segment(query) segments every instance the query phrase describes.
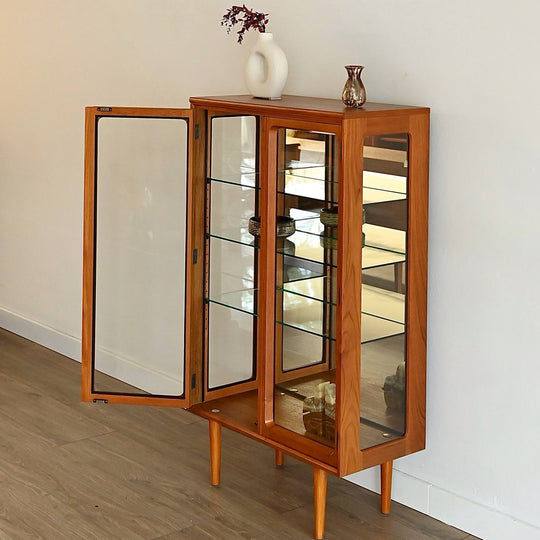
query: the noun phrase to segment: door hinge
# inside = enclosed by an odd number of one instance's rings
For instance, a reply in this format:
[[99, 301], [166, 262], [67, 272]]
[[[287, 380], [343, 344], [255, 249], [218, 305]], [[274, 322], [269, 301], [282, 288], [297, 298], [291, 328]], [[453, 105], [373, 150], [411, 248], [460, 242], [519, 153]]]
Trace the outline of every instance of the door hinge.
[[200, 135], [200, 128], [199, 124], [195, 124], [194, 129], [194, 135], [195, 139], [198, 139]]
[[93, 399], [93, 403], [108, 404], [108, 400], [106, 399], [95, 399], [97, 398]]
[[196, 374], [192, 374], [191, 379], [191, 389], [195, 389], [196, 385]]
[[198, 250], [196, 249], [193, 250], [192, 259], [192, 264], [196, 264], [197, 263], [198, 255]]

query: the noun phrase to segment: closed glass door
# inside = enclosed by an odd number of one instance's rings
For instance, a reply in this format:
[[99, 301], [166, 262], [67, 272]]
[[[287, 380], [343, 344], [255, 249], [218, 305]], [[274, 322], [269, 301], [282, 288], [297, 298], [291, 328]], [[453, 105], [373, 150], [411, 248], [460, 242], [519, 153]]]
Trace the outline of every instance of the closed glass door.
[[258, 307], [257, 267], [259, 246], [259, 232], [256, 226], [259, 215], [259, 178], [257, 158], [257, 120], [250, 116], [233, 117], [213, 117], [210, 122], [210, 166], [207, 180], [206, 241], [207, 280], [205, 293], [207, 362], [206, 363], [206, 398], [231, 394], [243, 390], [255, 388], [256, 370], [256, 342]]
[[275, 367], [274, 420], [277, 425], [330, 447], [335, 446], [335, 417], [336, 387], [335, 380], [337, 287], [339, 210], [338, 205], [338, 182], [339, 142], [334, 134], [321, 132], [282, 128], [277, 130], [278, 148], [276, 211], [277, 224], [275, 250]]

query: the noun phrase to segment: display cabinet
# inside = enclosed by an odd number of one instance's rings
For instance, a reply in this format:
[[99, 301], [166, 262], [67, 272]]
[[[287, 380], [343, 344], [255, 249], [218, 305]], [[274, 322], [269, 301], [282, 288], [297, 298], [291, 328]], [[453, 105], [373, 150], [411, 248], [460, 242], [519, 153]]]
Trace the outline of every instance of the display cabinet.
[[381, 466], [381, 510], [387, 514], [390, 508], [392, 460], [425, 448], [425, 397], [429, 108], [366, 103], [361, 109], [346, 108], [339, 100], [285, 96], [277, 102], [242, 96], [191, 98], [191, 109], [88, 107], [86, 115], [82, 397], [88, 401], [184, 407], [210, 421], [211, 484], [220, 484], [221, 427], [229, 428], [275, 448], [276, 465], [283, 465], [283, 454], [308, 462], [314, 469], [315, 538], [323, 538], [327, 473], [344, 476], [372, 466]]

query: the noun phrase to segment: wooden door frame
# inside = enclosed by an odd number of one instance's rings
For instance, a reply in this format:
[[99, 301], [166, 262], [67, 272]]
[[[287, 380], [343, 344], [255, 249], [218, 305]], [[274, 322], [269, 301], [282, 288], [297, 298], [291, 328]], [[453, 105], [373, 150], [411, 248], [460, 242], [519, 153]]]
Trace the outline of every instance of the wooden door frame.
[[[261, 236], [261, 288], [260, 293], [261, 303], [261, 326], [263, 330], [259, 343], [259, 364], [262, 376], [262, 390], [259, 394], [259, 424], [262, 435], [277, 443], [283, 444], [305, 455], [333, 466], [337, 466], [337, 450], [275, 424], [274, 417], [274, 393], [276, 365], [275, 336], [275, 299], [276, 279], [275, 273], [276, 257], [275, 247], [276, 229], [277, 157], [278, 153], [277, 135], [279, 128], [314, 131], [334, 134], [341, 140], [341, 125], [319, 122], [316, 117], [312, 120], [304, 114], [289, 118], [263, 117], [261, 129], [261, 156], [264, 161], [261, 165], [262, 184], [264, 188], [261, 194], [261, 229], [268, 232]], [[321, 364], [297, 370], [298, 376], [307, 375], [321, 370]], [[338, 307], [336, 337], [339, 342], [339, 305]], [[338, 348], [336, 345], [336, 364], [339, 364]], [[342, 168], [340, 162], [339, 174], [341, 182]]]
[[[203, 247], [205, 271], [204, 270], [203, 296], [205, 296], [209, 286], [209, 243], [206, 238], [206, 232], [209, 228], [209, 220], [210, 194], [207, 179], [210, 175], [211, 168], [212, 140], [212, 120], [223, 118], [254, 117], [256, 121], [256, 154], [259, 152], [260, 144], [260, 117], [250, 112], [243, 112], [239, 109], [235, 111], [204, 107], [193, 105], [194, 110], [205, 117], [205, 147], [206, 151], [204, 165], [204, 193], [202, 206], [198, 207], [205, 210], [200, 212], [202, 216], [202, 227]], [[202, 392], [201, 399], [192, 403], [205, 402], [222, 398], [257, 389], [259, 376], [258, 365], [254, 358], [255, 376], [251, 379], [212, 389], [209, 388], [208, 326], [208, 312], [209, 306], [208, 302], [203, 301], [203, 325], [201, 365], [202, 373]], [[259, 335], [258, 320], [257, 316], [257, 335]], [[256, 160], [261, 159], [256, 155]]]
[[[87, 401], [179, 407], [187, 408], [190, 404], [190, 389], [196, 390], [196, 369], [192, 370], [192, 364], [196, 365], [196, 355], [192, 354], [200, 348], [197, 343], [202, 323], [197, 315], [196, 307], [202, 294], [198, 294], [197, 285], [201, 280], [200, 275], [203, 265], [195, 263], [194, 250], [200, 249], [200, 238], [194, 233], [198, 226], [192, 218], [194, 205], [200, 197], [199, 190], [194, 184], [194, 173], [200, 173], [200, 152], [191, 152], [192, 148], [200, 148], [200, 143], [196, 141], [198, 137], [194, 125], [194, 115], [191, 109], [128, 107], [94, 107], [85, 108], [84, 203], [83, 272], [81, 378], [81, 400]], [[95, 391], [93, 387], [93, 372], [95, 348], [95, 269], [96, 224], [97, 148], [98, 120], [103, 117], [120, 118], [161, 118], [182, 119], [187, 122], [188, 134], [187, 162], [186, 225], [186, 262], [184, 366], [184, 394], [179, 397], [136, 395]], [[199, 156], [194, 160], [193, 155]]]

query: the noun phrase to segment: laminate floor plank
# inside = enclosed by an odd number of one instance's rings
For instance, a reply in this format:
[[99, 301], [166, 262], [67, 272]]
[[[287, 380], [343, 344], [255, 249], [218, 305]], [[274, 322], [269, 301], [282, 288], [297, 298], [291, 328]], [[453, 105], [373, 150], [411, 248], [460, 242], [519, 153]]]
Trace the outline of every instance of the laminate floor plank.
[[[78, 407], [74, 407], [61, 403], [55, 399], [37, 392], [28, 385], [13, 379], [8, 381], [6, 376], [0, 372], [0, 413], [25, 427], [34, 434], [47, 439], [56, 444], [62, 444], [102, 434], [111, 430], [105, 426], [81, 414]], [[12, 406], [16, 403], [17, 407]]]
[[[208, 422], [181, 409], [157, 407], [80, 403], [80, 364], [8, 332], [0, 329], [0, 540], [211, 540], [257, 539], [262, 540], [308, 540], [312, 538], [313, 516], [312, 467], [285, 455], [285, 468], [274, 468], [274, 453], [272, 449], [229, 430], [223, 430], [221, 486], [210, 486]], [[389, 517], [379, 514], [379, 496], [343, 480], [329, 475], [326, 540], [430, 540], [474, 540], [471, 536], [396, 503]]]

